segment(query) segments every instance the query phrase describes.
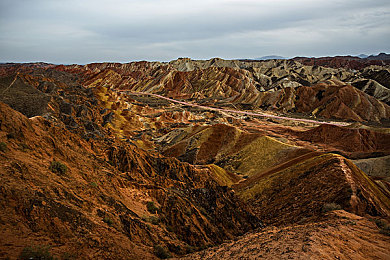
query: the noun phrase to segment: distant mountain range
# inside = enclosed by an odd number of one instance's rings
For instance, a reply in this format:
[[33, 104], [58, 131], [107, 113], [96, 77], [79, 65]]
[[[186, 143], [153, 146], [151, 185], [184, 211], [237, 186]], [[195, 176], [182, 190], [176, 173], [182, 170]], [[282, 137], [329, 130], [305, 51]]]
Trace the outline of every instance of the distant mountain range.
[[287, 58], [282, 56], [274, 55], [269, 55], [267, 56], [263, 56], [259, 58], [255, 58], [254, 60], [265, 60], [280, 59], [289, 59]]
[[368, 57], [368, 55], [364, 54], [361, 54], [359, 55], [356, 56], [363, 59]]
[[382, 53], [381, 53], [377, 55], [371, 55], [366, 58], [369, 60], [390, 60], [390, 54]]
[[[377, 55], [372, 55], [360, 54], [356, 56], [350, 56], [353, 57], [357, 57], [362, 59], [375, 60], [390, 60], [390, 54], [382, 53], [381, 53]], [[282, 59], [289, 59], [289, 58], [277, 55], [268, 55], [266, 56], [259, 57], [257, 58], [252, 59], [254, 60], [263, 60]], [[321, 56], [320, 58], [322, 58]]]

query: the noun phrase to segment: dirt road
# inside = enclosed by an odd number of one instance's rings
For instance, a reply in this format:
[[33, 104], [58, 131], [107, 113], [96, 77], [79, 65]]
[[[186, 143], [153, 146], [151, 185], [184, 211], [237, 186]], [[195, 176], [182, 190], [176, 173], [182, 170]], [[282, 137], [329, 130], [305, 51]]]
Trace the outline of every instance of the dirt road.
[[124, 93], [135, 95], [146, 95], [163, 99], [176, 103], [188, 106], [201, 108], [206, 110], [217, 111], [246, 115], [251, 116], [255, 116], [271, 118], [287, 120], [304, 122], [308, 123], [319, 124], [324, 124], [340, 126], [344, 126], [349, 125], [349, 123], [337, 122], [326, 122], [308, 119], [288, 117], [282, 116], [278, 116], [265, 113], [259, 113], [243, 111], [227, 109], [218, 108], [200, 105], [177, 100], [163, 96], [158, 94], [142, 92], [123, 91], [119, 91], [119, 92]]

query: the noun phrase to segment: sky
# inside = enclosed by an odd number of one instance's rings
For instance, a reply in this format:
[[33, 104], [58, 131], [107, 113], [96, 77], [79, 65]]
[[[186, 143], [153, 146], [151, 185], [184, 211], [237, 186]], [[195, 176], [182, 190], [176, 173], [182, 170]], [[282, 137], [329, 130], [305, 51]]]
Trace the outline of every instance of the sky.
[[390, 53], [390, 0], [331, 0], [323, 1], [311, 0], [134, 0], [0, 0], [0, 62], [33, 62], [40, 61], [59, 64], [82, 64], [107, 61], [128, 62], [137, 60], [166, 61], [188, 56], [193, 59], [207, 59], [218, 57], [226, 59], [255, 58], [270, 55], [277, 55], [285, 57], [306, 56], [324, 56]]

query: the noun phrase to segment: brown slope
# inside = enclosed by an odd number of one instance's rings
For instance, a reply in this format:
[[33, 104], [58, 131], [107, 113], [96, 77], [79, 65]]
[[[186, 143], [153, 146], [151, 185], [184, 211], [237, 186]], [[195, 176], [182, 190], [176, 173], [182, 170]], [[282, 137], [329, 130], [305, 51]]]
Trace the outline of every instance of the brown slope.
[[366, 78], [374, 80], [385, 87], [385, 88], [390, 89], [390, 74], [389, 67], [371, 66], [372, 67], [365, 68], [362, 72], [363, 76]]
[[387, 61], [362, 59], [358, 57], [348, 56], [338, 56], [334, 57], [325, 57], [315, 58], [297, 57], [292, 59], [299, 62], [305, 65], [312, 66], [321, 66], [333, 68], [339, 68], [352, 69], [359, 70], [372, 65], [384, 65], [390, 63]]
[[[174, 254], [186, 254], [186, 247], [200, 247], [221, 242], [225, 239], [241, 234], [258, 223], [255, 218], [228, 189], [220, 187], [214, 182], [209, 171], [195, 169], [187, 164], [142, 152], [135, 147], [112, 140], [110, 145], [97, 139], [88, 141], [62, 128], [57, 127], [40, 117], [29, 119], [1, 103], [1, 124], [0, 139], [7, 145], [8, 149], [0, 153], [2, 181], [1, 188], [1, 227], [3, 234], [1, 245], [4, 256], [16, 257], [24, 247], [33, 244], [49, 244], [54, 247], [53, 252], [57, 256], [67, 252], [76, 252], [78, 258], [129, 258], [143, 255], [147, 258], [153, 258], [153, 244], [160, 244], [169, 249]], [[67, 164], [68, 171], [62, 174], [50, 172], [49, 167], [51, 160], [57, 160]], [[152, 218], [145, 205], [147, 201], [153, 201], [161, 209], [154, 217], [159, 223], [150, 223]]]
[[377, 82], [377, 81], [369, 79], [359, 79], [351, 83], [353, 86], [369, 95], [374, 97], [380, 101], [381, 101], [389, 105], [390, 103], [390, 89], [389, 87], [385, 87]]
[[[186, 129], [176, 137], [168, 143], [164, 142], [164, 145], [170, 145], [163, 151], [163, 155], [181, 158], [185, 161], [189, 161], [195, 164], [206, 164], [214, 162], [217, 158], [215, 157], [223, 157], [229, 154], [238, 152], [246, 145], [255, 139], [260, 135], [245, 133], [234, 127], [221, 124], [211, 126], [203, 127], [195, 127]], [[170, 136], [162, 137], [161, 141], [168, 138], [173, 138]]]
[[390, 251], [390, 237], [380, 233], [377, 226], [369, 219], [357, 216], [353, 214], [343, 211], [336, 211], [331, 213], [323, 221], [316, 223], [305, 223], [283, 227], [269, 227], [262, 231], [248, 234], [235, 241], [230, 241], [225, 243], [220, 246], [207, 249], [187, 256], [179, 259], [201, 260], [206, 259], [272, 259], [355, 259], [363, 260], [370, 259], [389, 259]]
[[47, 106], [50, 100], [50, 96], [45, 93], [26, 83], [24, 79], [24, 74], [12, 74], [9, 76], [0, 78], [0, 101], [8, 104], [16, 110], [21, 112], [29, 117], [40, 115], [47, 113]]
[[372, 155], [388, 154], [390, 151], [390, 134], [382, 133], [367, 129], [351, 128], [328, 125], [322, 125], [315, 128], [305, 131], [297, 133], [297, 135], [300, 139], [309, 141], [313, 143], [323, 144], [327, 150], [336, 149], [342, 151], [346, 155], [352, 158], [357, 158]]
[[286, 113], [295, 112], [305, 115], [317, 116], [323, 118], [353, 121], [375, 121], [388, 120], [390, 113], [390, 107], [359, 90], [351, 86], [342, 84], [341, 82], [329, 81], [324, 83], [319, 84], [309, 87], [302, 86], [295, 88], [287, 88], [272, 92], [262, 92], [254, 102], [263, 109], [279, 111]]
[[325, 204], [330, 203], [337, 203], [344, 209], [362, 215], [367, 214], [384, 216], [388, 218], [390, 214], [390, 194], [379, 186], [369, 177], [349, 161], [340, 156], [328, 154], [305, 158], [300, 162], [296, 162], [292, 164], [287, 164], [272, 171], [267, 174], [262, 173], [251, 177], [233, 187], [239, 195], [253, 207], [260, 219], [269, 224], [287, 224], [319, 218]]
[[242, 131], [235, 127], [221, 124], [217, 124], [212, 126], [198, 127], [190, 127], [180, 131], [176, 131], [176, 135], [170, 133], [160, 139], [166, 148], [163, 151], [163, 155], [176, 157], [180, 160], [189, 162], [195, 164], [207, 164], [214, 163], [228, 171], [245, 176], [250, 176], [258, 173], [297, 157], [310, 152], [310, 150], [280, 142], [275, 139], [259, 133], [250, 133]]
[[299, 88], [296, 95], [300, 99], [296, 102], [297, 112], [309, 112], [316, 115], [327, 118], [334, 118], [357, 121], [379, 121], [382, 119], [388, 119], [390, 116], [390, 107], [387, 105], [364, 93], [348, 85], [334, 85], [331, 83], [326, 84], [318, 84], [313, 86], [309, 89], [305, 87]]

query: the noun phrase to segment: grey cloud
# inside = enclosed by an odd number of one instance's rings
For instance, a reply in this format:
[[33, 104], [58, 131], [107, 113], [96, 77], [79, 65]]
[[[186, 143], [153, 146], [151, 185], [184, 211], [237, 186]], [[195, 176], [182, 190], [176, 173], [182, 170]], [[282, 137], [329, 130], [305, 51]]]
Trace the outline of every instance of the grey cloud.
[[53, 1], [45, 0], [27, 1], [3, 0], [0, 4], [0, 61], [21, 61], [42, 60], [59, 63], [84, 63], [97, 61], [162, 60], [168, 60], [183, 56], [195, 58], [208, 58], [218, 56], [224, 58], [251, 58], [271, 54], [287, 56], [306, 55], [314, 56], [344, 54], [375, 53], [381, 51], [389, 52], [390, 28], [388, 21], [390, 17], [390, 5], [389, 1], [345, 0], [315, 1], [301, 0], [283, 0], [265, 1], [243, 0], [189, 1], [167, 0], [139, 0], [133, 1], [117, 0]]

